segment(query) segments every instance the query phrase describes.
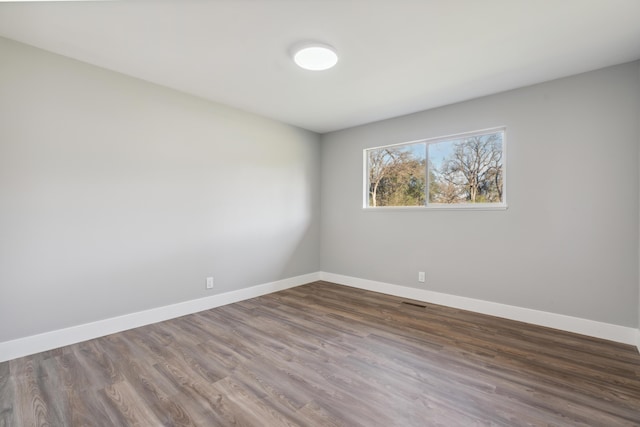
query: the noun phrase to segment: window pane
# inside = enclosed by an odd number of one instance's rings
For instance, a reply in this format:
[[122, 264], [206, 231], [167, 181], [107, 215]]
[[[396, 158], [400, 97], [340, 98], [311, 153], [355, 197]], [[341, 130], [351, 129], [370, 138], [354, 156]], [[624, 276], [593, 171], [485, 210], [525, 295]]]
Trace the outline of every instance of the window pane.
[[429, 165], [429, 203], [448, 204], [503, 203], [503, 132], [492, 133], [442, 141], [434, 143], [428, 145]]
[[385, 147], [367, 151], [368, 175], [369, 190], [368, 195], [368, 203], [369, 207], [390, 206], [424, 206], [426, 190], [426, 148], [424, 143]]

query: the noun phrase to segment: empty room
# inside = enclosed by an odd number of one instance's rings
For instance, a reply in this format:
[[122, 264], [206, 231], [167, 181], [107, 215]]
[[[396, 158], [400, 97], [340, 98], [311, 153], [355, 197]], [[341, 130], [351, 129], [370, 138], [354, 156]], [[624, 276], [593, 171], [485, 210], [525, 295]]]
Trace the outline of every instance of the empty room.
[[640, 0], [78, 0], [74, 1], [0, 1], [0, 426], [640, 426]]

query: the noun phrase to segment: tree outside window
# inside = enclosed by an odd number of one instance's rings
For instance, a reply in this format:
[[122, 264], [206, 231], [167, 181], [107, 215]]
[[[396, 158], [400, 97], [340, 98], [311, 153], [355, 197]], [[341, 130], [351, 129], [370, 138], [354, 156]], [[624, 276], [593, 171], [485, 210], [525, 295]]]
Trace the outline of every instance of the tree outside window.
[[365, 150], [367, 167], [367, 207], [411, 207], [420, 206], [433, 207], [452, 206], [456, 207], [475, 206], [505, 206], [504, 189], [504, 166], [505, 130], [503, 129], [471, 133], [404, 144], [388, 146]]

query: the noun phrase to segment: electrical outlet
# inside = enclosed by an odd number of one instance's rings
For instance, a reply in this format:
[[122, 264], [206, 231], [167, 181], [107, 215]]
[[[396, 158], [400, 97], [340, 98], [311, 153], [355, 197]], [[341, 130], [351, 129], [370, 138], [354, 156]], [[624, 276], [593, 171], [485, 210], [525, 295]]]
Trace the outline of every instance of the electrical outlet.
[[214, 281], [213, 277], [207, 277], [206, 280], [206, 289], [212, 289], [214, 285]]
[[418, 275], [418, 281], [422, 283], [426, 282], [425, 281], [425, 272], [419, 272]]

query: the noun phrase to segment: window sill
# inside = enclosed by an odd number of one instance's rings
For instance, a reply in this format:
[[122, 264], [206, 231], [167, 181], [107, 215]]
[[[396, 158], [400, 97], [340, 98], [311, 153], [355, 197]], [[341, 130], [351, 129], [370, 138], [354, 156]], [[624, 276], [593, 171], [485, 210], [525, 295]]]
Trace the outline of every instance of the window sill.
[[386, 212], [393, 211], [503, 211], [508, 209], [507, 204], [491, 205], [477, 204], [479, 205], [459, 205], [415, 206], [414, 207], [408, 206], [397, 207], [395, 206], [373, 207], [363, 207], [362, 210], [365, 211]]

